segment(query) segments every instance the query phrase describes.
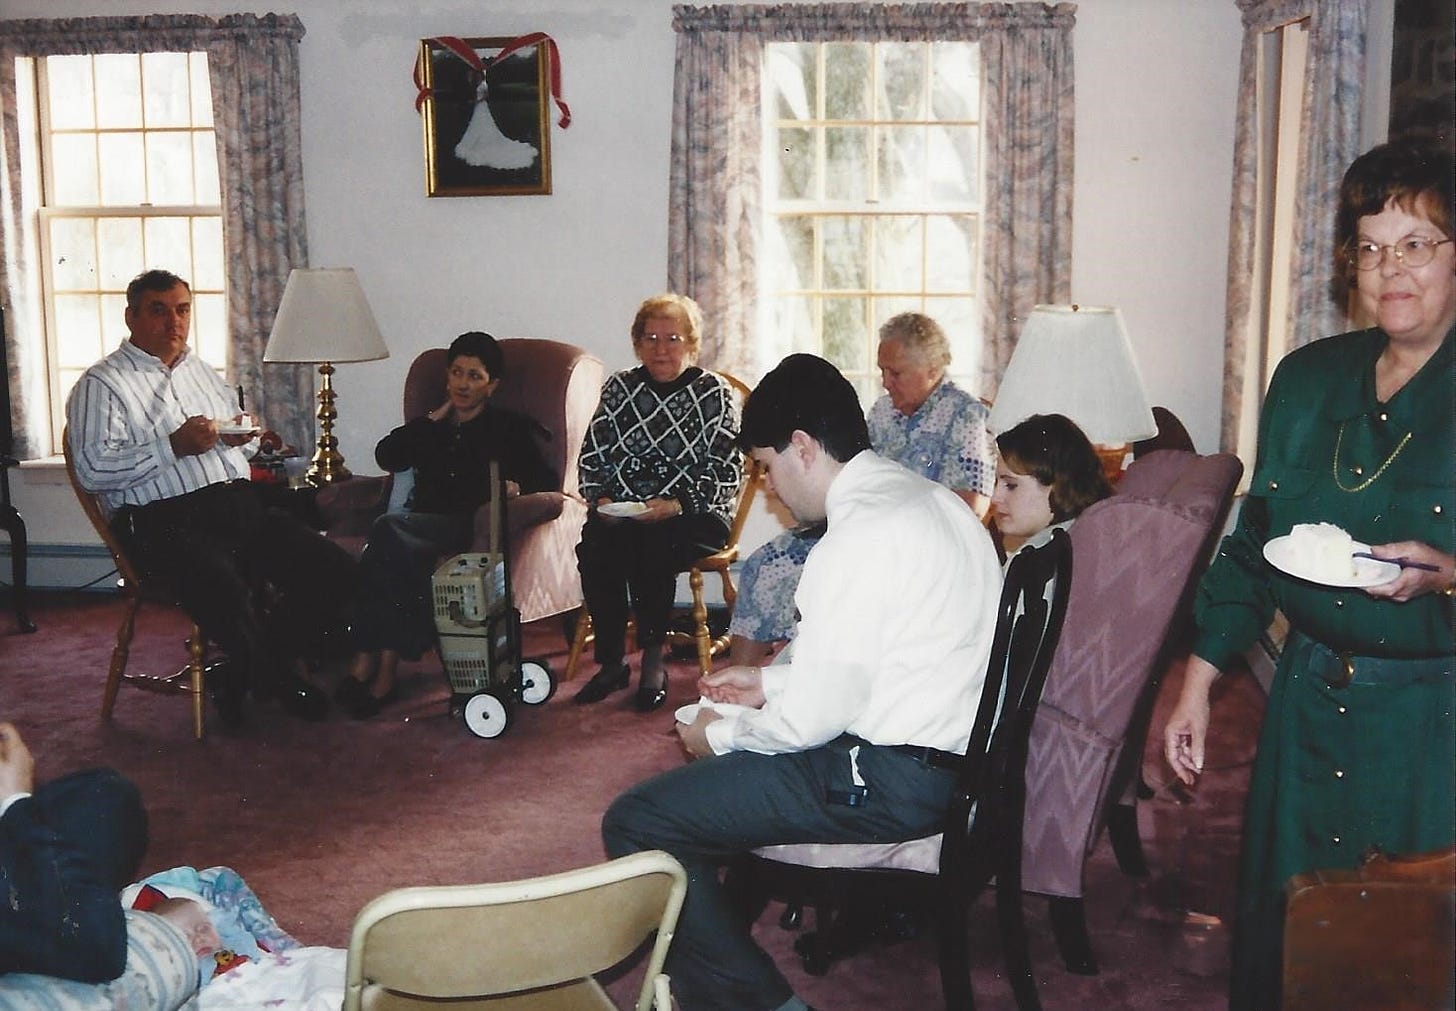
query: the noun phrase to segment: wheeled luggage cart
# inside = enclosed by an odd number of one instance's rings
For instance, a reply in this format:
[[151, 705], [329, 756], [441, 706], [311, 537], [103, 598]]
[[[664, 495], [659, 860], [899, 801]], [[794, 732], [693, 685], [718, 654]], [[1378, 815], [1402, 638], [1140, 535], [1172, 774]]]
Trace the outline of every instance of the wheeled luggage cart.
[[451, 688], [450, 715], [461, 715], [469, 731], [481, 738], [498, 738], [510, 725], [515, 701], [537, 706], [548, 700], [555, 691], [555, 678], [543, 659], [521, 659], [520, 619], [511, 594], [510, 571], [502, 520], [502, 488], [496, 463], [491, 466], [490, 528], [492, 551], [464, 553], [446, 560], [432, 577], [433, 606], [441, 659]]

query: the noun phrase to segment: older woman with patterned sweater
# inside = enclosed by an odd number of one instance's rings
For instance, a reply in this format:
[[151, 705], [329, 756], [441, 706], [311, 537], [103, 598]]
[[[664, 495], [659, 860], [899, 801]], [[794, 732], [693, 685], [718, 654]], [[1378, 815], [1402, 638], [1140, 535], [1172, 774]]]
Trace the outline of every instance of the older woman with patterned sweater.
[[695, 302], [683, 296], [665, 293], [642, 302], [630, 332], [640, 366], [609, 376], [584, 441], [579, 466], [580, 491], [591, 508], [577, 551], [586, 607], [592, 616], [595, 636], [594, 655], [600, 669], [575, 696], [575, 703], [593, 703], [628, 685], [631, 670], [624, 659], [629, 602], [635, 611], [642, 661], [636, 707], [644, 713], [659, 708], [667, 698], [661, 652], [679, 570], [692, 559], [717, 550], [725, 543], [741, 479], [741, 461], [734, 445], [739, 416], [731, 387], [720, 377], [693, 365], [700, 347], [701, 314]]

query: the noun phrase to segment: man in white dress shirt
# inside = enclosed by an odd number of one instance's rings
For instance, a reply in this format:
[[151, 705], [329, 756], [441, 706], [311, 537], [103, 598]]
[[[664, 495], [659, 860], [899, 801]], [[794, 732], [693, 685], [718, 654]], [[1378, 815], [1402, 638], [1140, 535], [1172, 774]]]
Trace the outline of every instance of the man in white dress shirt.
[[727, 858], [764, 845], [815, 842], [894, 842], [938, 832], [975, 715], [991, 648], [1001, 576], [993, 544], [976, 517], [953, 492], [873, 453], [855, 391], [830, 363], [810, 355], [792, 355], [765, 377], [744, 406], [739, 442], [766, 471], [769, 486], [801, 523], [827, 520], [827, 532], [807, 561], [795, 598], [800, 617], [791, 660], [767, 668], [728, 667], [701, 680], [707, 698], [752, 707], [723, 716], [705, 706], [693, 724], [678, 727], [685, 749], [698, 760], [636, 785], [616, 800], [603, 818], [603, 838], [610, 856], [660, 848], [681, 859], [689, 874], [688, 896], [669, 955], [668, 970], [683, 1011], [804, 1011], [783, 975], [734, 919], [718, 879], [718, 868]]
[[282, 510], [265, 508], [251, 482], [246, 447], [256, 435], [219, 433], [219, 424], [238, 417], [237, 395], [212, 368], [188, 348], [192, 298], [188, 282], [165, 270], [148, 270], [128, 286], [125, 316], [130, 338], [80, 377], [67, 402], [67, 437], [79, 484], [100, 497], [114, 531], [145, 575], [168, 588], [231, 662], [209, 669], [209, 685], [225, 726], [240, 724], [244, 691], [278, 698], [289, 711], [308, 720], [322, 718], [328, 705], [324, 696], [300, 676], [302, 657], [319, 657], [332, 638], [342, 645], [355, 583], [356, 563], [345, 551]]

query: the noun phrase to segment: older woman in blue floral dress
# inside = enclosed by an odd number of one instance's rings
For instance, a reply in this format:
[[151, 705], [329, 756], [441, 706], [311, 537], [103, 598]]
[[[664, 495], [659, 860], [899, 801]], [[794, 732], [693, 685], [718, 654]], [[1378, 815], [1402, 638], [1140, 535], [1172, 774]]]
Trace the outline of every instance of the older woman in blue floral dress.
[[[877, 362], [886, 393], [872, 406], [867, 421], [874, 451], [956, 491], [980, 517], [986, 513], [995, 484], [995, 448], [985, 423], [989, 412], [983, 403], [944, 376], [951, 359], [949, 341], [937, 321], [918, 312], [904, 312], [889, 319], [880, 329]], [[776, 642], [791, 638], [795, 619], [793, 599], [803, 562], [823, 530], [787, 531], [758, 548], [745, 562], [729, 631], [733, 638], [732, 663], [754, 665], [768, 656]]]

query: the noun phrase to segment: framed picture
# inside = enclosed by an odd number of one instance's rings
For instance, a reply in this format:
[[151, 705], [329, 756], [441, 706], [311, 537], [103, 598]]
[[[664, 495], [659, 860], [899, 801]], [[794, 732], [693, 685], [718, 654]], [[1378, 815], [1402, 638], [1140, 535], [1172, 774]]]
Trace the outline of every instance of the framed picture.
[[428, 197], [457, 196], [547, 194], [551, 192], [548, 68], [544, 42], [520, 49], [497, 61], [495, 57], [511, 39], [494, 37], [462, 39], [476, 55], [484, 73], [433, 39], [422, 40], [419, 63], [426, 95], [422, 107]]

